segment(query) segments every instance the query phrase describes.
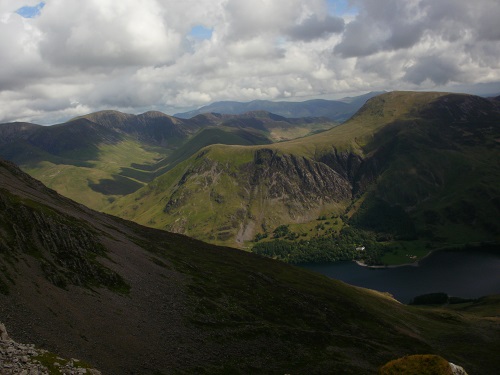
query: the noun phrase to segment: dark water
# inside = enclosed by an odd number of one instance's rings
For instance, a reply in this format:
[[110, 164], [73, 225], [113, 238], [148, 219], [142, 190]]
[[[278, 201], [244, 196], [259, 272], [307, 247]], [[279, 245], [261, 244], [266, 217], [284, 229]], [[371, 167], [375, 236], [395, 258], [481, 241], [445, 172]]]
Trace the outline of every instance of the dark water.
[[372, 269], [359, 266], [354, 262], [339, 262], [324, 264], [304, 264], [303, 267], [350, 284], [391, 293], [395, 298], [404, 303], [408, 303], [414, 296], [437, 292], [444, 292], [451, 296], [467, 298], [475, 298], [491, 294], [500, 294], [500, 253], [485, 252], [477, 251], [472, 252], [456, 251], [437, 251], [421, 261], [419, 266], [406, 266], [395, 268]]

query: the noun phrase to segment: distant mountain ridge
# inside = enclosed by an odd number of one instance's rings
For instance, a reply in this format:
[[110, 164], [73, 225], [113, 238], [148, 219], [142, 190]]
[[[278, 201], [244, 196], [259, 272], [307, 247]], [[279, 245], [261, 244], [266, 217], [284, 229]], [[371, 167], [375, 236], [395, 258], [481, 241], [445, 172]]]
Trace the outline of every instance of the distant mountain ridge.
[[175, 117], [188, 119], [200, 114], [207, 113], [234, 114], [236, 115], [251, 111], [265, 111], [289, 118], [314, 117], [325, 117], [338, 122], [344, 122], [349, 118], [369, 99], [382, 93], [383, 92], [371, 92], [360, 96], [346, 98], [338, 100], [331, 100], [317, 99], [300, 102], [296, 102], [260, 100], [256, 100], [249, 102], [225, 101], [216, 102], [192, 111], [174, 114]]
[[[5, 124], [0, 126], [0, 154], [18, 163], [28, 172], [64, 194], [90, 206], [150, 226], [182, 233], [215, 243], [248, 248], [254, 246], [254, 239], [269, 238], [280, 225], [290, 225], [290, 237], [305, 240], [340, 232], [346, 225], [374, 232], [379, 240], [421, 240], [430, 248], [450, 243], [457, 244], [498, 240], [500, 222], [489, 217], [498, 217], [499, 170], [493, 161], [498, 150], [499, 104], [497, 100], [462, 94], [414, 92], [391, 92], [371, 98], [351, 119], [340, 126], [323, 118], [288, 118], [265, 111], [255, 111], [237, 115], [206, 113], [187, 119], [180, 119], [157, 112], [150, 112], [137, 116], [111, 111], [98, 112], [50, 127], [27, 124]], [[332, 218], [328, 224], [316, 223], [319, 217]]]

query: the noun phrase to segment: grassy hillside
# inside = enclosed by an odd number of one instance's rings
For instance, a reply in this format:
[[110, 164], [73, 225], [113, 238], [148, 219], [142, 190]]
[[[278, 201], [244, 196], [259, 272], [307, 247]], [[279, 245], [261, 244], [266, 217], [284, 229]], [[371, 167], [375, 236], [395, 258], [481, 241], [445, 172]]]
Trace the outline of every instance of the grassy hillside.
[[[391, 246], [386, 248], [396, 253], [407, 246], [399, 246], [399, 241], [414, 241], [427, 249], [470, 242], [497, 241], [500, 231], [498, 198], [500, 182], [500, 171], [496, 160], [499, 154], [500, 114], [498, 103], [474, 96], [442, 93], [392, 92], [373, 98], [348, 122], [322, 133], [294, 140], [262, 146], [243, 147], [233, 146], [209, 146], [139, 191], [116, 202], [107, 208], [108, 212], [151, 226], [180, 232], [208, 241], [249, 248], [255, 235], [270, 236], [279, 225], [292, 225], [296, 236], [306, 240], [319, 236], [334, 236], [347, 225], [372, 233], [372, 238]], [[320, 217], [331, 218], [318, 227]]]
[[[322, 164], [309, 159], [277, 155], [273, 150], [256, 146], [251, 147], [225, 146], [217, 145], [203, 150], [137, 192], [114, 203], [105, 210], [109, 212], [154, 227], [172, 230], [214, 242], [244, 245], [244, 241], [251, 240], [257, 231], [273, 229], [281, 224], [292, 221], [299, 222], [307, 222], [315, 218], [324, 211], [329, 210], [337, 211], [347, 204], [342, 200], [348, 200], [350, 195], [348, 183], [342, 180], [339, 175]], [[307, 175], [302, 175], [303, 168], [309, 171]], [[315, 181], [322, 180], [319, 186]]]
[[178, 119], [159, 112], [148, 112], [137, 116], [114, 111], [102, 111], [73, 119], [67, 123], [46, 127], [26, 123], [0, 124], [0, 155], [19, 164], [23, 169], [66, 196], [96, 209], [101, 209], [115, 199], [132, 193], [206, 146], [213, 144], [247, 145], [266, 144], [285, 139], [290, 139], [331, 128], [336, 124], [326, 119], [311, 118], [291, 120], [265, 112], [251, 113], [237, 116], [201, 115], [191, 120]]
[[[369, 206], [378, 200], [383, 206], [400, 207], [414, 222], [418, 235], [437, 242], [459, 243], [498, 240], [500, 232], [500, 223], [497, 219], [499, 206], [496, 201], [499, 195], [500, 169], [496, 160], [500, 151], [498, 145], [500, 111], [495, 103], [476, 97], [462, 95], [448, 95], [420, 109], [420, 117], [392, 123], [377, 134], [364, 150], [369, 153], [384, 151], [378, 164], [386, 164], [373, 187], [365, 193], [364, 201], [352, 221], [362, 227], [373, 228], [376, 212], [385, 209], [380, 206], [375, 210]], [[384, 224], [379, 218], [377, 226]], [[386, 233], [391, 231], [387, 228], [382, 228]]]
[[[141, 137], [130, 129], [133, 125], [126, 123], [136, 116], [121, 114], [117, 112], [103, 112], [91, 116], [78, 118], [63, 124], [51, 126], [32, 126], [27, 128], [18, 124], [12, 124], [10, 134], [0, 136], [1, 155], [18, 163], [27, 171], [53, 188], [74, 199], [95, 208], [102, 207], [118, 196], [129, 194], [144, 185], [140, 178], [130, 178], [121, 174], [121, 168], [130, 167], [135, 163], [153, 164], [172, 152], [158, 142], [144, 143], [143, 138], [152, 139], [146, 130]], [[166, 123], [164, 135], [171, 133]], [[154, 125], [142, 127], [151, 130]], [[5, 125], [0, 125], [3, 130]]]
[[389, 360], [416, 353], [437, 354], [463, 366], [472, 373], [496, 374], [500, 327], [498, 319], [490, 315], [486, 318], [465, 311], [457, 312], [402, 305], [387, 295], [345, 284], [283, 263], [232, 249], [210, 245], [183, 236], [144, 227], [92, 211], [61, 196], [29, 177], [11, 164], [0, 161], [0, 230], [2, 234], [0, 252], [0, 318], [9, 328], [9, 335], [17, 341], [34, 343], [68, 358], [79, 358], [94, 365], [107, 374], [139, 373], [145, 374], [196, 373], [212, 374], [285, 373], [316, 373], [371, 374]]
[[448, 94], [445, 93], [433, 92], [400, 92], [396, 91], [380, 95], [371, 99], [347, 122], [329, 131], [303, 139], [294, 140], [280, 145], [276, 145], [276, 149], [284, 153], [290, 153], [318, 159], [334, 150], [338, 152], [351, 152], [356, 154], [365, 155], [365, 147], [372, 141], [379, 130], [396, 121], [411, 120], [420, 117], [419, 111], [433, 101]]
[[132, 193], [144, 185], [140, 178], [122, 178], [122, 168], [136, 169], [131, 166], [135, 163], [145, 164], [146, 163], [153, 164], [164, 157], [167, 151], [160, 148], [146, 147], [133, 139], [129, 138], [113, 144], [100, 144], [97, 148], [97, 157], [85, 159], [85, 165], [76, 165], [65, 162], [58, 163], [50, 160], [41, 160], [37, 162], [30, 162], [23, 165], [23, 169], [34, 177], [43, 181], [51, 188], [68, 197], [93, 208], [97, 209], [106, 205], [118, 197]]

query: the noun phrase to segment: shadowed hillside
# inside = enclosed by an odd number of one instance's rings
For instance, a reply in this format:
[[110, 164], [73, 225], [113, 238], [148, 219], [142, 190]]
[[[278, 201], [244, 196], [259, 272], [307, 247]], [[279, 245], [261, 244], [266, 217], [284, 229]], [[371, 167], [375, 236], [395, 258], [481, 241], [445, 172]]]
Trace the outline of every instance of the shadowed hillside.
[[500, 344], [498, 320], [490, 318], [481, 318], [468, 314], [416, 308], [402, 305], [384, 294], [350, 286], [279, 262], [227, 248], [213, 246], [182, 236], [144, 227], [90, 210], [61, 196], [6, 162], [0, 161], [0, 218], [0, 320], [9, 327], [10, 336], [17, 341], [31, 342], [68, 358], [80, 358], [108, 374], [233, 373], [319, 373], [371, 374], [387, 361], [415, 352], [436, 353], [462, 365], [473, 373], [492, 374], [497, 371], [496, 350]]

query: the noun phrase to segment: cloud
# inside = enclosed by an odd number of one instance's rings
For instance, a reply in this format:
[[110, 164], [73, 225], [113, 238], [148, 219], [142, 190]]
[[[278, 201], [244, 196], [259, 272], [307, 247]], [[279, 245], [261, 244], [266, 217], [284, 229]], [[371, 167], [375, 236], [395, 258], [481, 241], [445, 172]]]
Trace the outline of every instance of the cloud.
[[67, 66], [85, 69], [113, 68], [133, 65], [158, 64], [169, 62], [175, 59], [180, 51], [182, 37], [178, 31], [170, 27], [164, 10], [156, 0], [144, 0], [138, 3], [134, 0], [89, 0], [82, 2], [71, 0], [51, 0], [43, 10], [42, 16], [37, 18], [37, 26], [43, 30], [44, 37], [40, 44], [42, 58], [53, 65]]
[[[218, 100], [291, 99], [349, 95], [374, 90], [447, 88], [450, 84], [462, 88], [472, 84], [500, 82], [500, 5], [497, 0], [349, 0], [185, 0], [181, 2], [173, 0], [46, 0], [41, 8], [39, 0], [1, 0], [0, 5], [0, 52], [3, 60], [0, 69], [0, 121], [25, 120], [46, 123], [56, 119], [65, 120], [70, 116], [108, 108], [136, 113], [150, 109], [179, 111], [181, 107], [194, 107]], [[35, 8], [39, 14], [33, 18], [25, 18], [16, 11], [25, 6]]]
[[254, 38], [258, 36], [266, 36], [279, 35], [280, 31], [289, 27], [295, 19], [299, 18], [301, 14], [301, 0], [276, 0], [272, 1], [264, 0], [255, 0], [251, 1], [243, 0], [228, 0], [225, 10], [226, 18], [228, 22], [228, 27], [227, 38], [231, 40], [241, 40]]
[[2, 64], [0, 68], [0, 90], [20, 90], [30, 82], [35, 82], [51, 75], [51, 73], [47, 68], [40, 56], [39, 44], [42, 37], [42, 33], [28, 21], [17, 14], [9, 15], [0, 15], [0, 49], [2, 57]]
[[387, 84], [397, 79], [400, 85], [411, 83], [413, 88], [428, 88], [453, 82], [481, 82], [481, 80], [499, 80], [500, 32], [496, 25], [500, 12], [500, 3], [489, 0], [480, 0], [473, 2], [462, 0], [444, 0], [440, 1], [424, 0], [399, 1], [395, 0], [381, 0], [374, 2], [353, 0], [359, 10], [359, 15], [351, 22], [347, 24], [341, 40], [334, 48], [334, 54], [339, 57], [355, 59], [357, 68], [364, 73], [387, 79]]
[[443, 85], [455, 79], [459, 75], [460, 71], [455, 62], [452, 58], [448, 58], [437, 56], [425, 56], [420, 59], [413, 65], [405, 69], [406, 73], [403, 78], [410, 82], [418, 85], [426, 80], [430, 80], [437, 85]]
[[342, 18], [338, 17], [327, 16], [320, 19], [317, 14], [313, 16], [308, 18], [301, 23], [289, 29], [288, 34], [290, 36], [294, 39], [308, 41], [320, 38], [328, 37], [330, 34], [343, 32], [345, 22]]
[[367, 1], [360, 3], [360, 13], [354, 21], [348, 24], [342, 40], [339, 44], [335, 46], [335, 52], [344, 57], [359, 57], [368, 56], [380, 51], [386, 51], [404, 48], [408, 48], [414, 45], [421, 39], [426, 26], [427, 21], [426, 7], [417, 7], [414, 1], [381, 0], [376, 2], [371, 2]]
[[443, 0], [439, 1], [427, 0], [379, 0], [375, 2], [356, 0], [352, 1], [359, 6], [360, 12], [354, 21], [347, 25], [342, 41], [335, 48], [335, 52], [344, 57], [359, 57], [368, 56], [378, 52], [410, 48], [427, 39], [445, 40], [451, 42], [464, 42], [463, 37], [471, 41], [484, 40], [500, 41], [500, 32], [497, 25], [500, 14], [500, 4], [495, 0], [479, 0], [472, 2], [468, 0]]

